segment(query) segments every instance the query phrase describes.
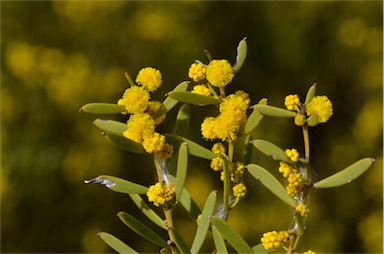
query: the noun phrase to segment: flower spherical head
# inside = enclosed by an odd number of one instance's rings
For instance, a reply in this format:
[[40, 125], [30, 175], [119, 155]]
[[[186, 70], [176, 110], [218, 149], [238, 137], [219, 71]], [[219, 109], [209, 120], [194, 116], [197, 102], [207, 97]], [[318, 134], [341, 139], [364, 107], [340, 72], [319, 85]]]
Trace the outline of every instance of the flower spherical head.
[[305, 206], [307, 205], [302, 204], [298, 204], [295, 208], [296, 212], [300, 213], [302, 217], [307, 217], [308, 214], [310, 210]]
[[234, 186], [233, 185], [232, 191], [233, 189], [233, 195], [238, 198], [243, 198], [246, 194], [247, 190], [246, 186], [242, 183], [239, 183]]
[[127, 129], [124, 133], [123, 131], [123, 136], [132, 140], [139, 143], [142, 143], [144, 139], [150, 136], [154, 133], [155, 127], [155, 123], [152, 117], [147, 114], [142, 113], [142, 114], [132, 114], [127, 122]]
[[295, 125], [300, 126], [302, 126], [306, 124], [306, 119], [305, 115], [301, 114], [297, 114], [294, 118], [294, 121]]
[[156, 90], [161, 86], [162, 82], [162, 76], [159, 70], [156, 69], [151, 67], [147, 67], [140, 70], [136, 78], [136, 83], [137, 83], [143, 86], [147, 91], [152, 92]]
[[285, 152], [287, 156], [291, 161], [296, 162], [297, 162], [299, 158], [299, 154], [297, 150], [293, 148], [291, 149], [286, 149]]
[[200, 85], [198, 85], [194, 86], [192, 91], [190, 92], [206, 96], [210, 96], [211, 95], [211, 91], [206, 85], [202, 84]]
[[308, 116], [310, 116], [316, 113], [317, 114], [319, 119], [318, 122], [320, 123], [324, 123], [328, 121], [329, 119], [333, 114], [332, 102], [329, 100], [327, 96], [315, 96], [306, 106], [306, 112]]
[[296, 94], [291, 94], [287, 96], [286, 95], [284, 103], [288, 110], [295, 111], [299, 111], [300, 99], [298, 95]]
[[217, 154], [221, 154], [226, 152], [226, 150], [223, 144], [224, 143], [218, 142], [220, 143], [215, 143], [212, 147], [212, 149], [211, 149], [213, 153]]
[[210, 167], [215, 171], [219, 171], [223, 170], [224, 160], [224, 159], [220, 157], [216, 157], [211, 160]]
[[234, 76], [234, 72], [231, 66], [227, 60], [213, 60], [208, 64], [206, 72], [206, 78], [211, 85], [217, 87], [224, 87], [231, 82]]
[[278, 232], [274, 231], [270, 231], [263, 234], [263, 237], [261, 238], [261, 242], [266, 250], [276, 250], [280, 248], [281, 244], [284, 244], [288, 242], [289, 238], [289, 233], [286, 231], [282, 231]]
[[153, 202], [155, 206], [163, 205], [167, 207], [172, 205], [168, 203], [171, 202], [174, 198], [174, 191], [172, 187], [166, 184], [162, 184], [158, 182], [158, 183], [149, 187], [147, 193], [148, 201]]
[[127, 113], [132, 114], [138, 113], [142, 113], [147, 109], [149, 102], [150, 96], [148, 92], [141, 87], [137, 86], [133, 86], [127, 89], [126, 89], [124, 93], [122, 98], [118, 101], [118, 104], [124, 106]]
[[165, 144], [165, 136], [162, 135], [156, 132], [155, 131], [152, 135], [145, 137], [142, 143], [143, 146], [145, 150], [149, 153], [158, 152], [162, 151]]
[[193, 63], [189, 69], [188, 74], [189, 77], [193, 79], [193, 81], [197, 82], [202, 80], [205, 79], [206, 75], [206, 67], [205, 67], [202, 65], [197, 63]]

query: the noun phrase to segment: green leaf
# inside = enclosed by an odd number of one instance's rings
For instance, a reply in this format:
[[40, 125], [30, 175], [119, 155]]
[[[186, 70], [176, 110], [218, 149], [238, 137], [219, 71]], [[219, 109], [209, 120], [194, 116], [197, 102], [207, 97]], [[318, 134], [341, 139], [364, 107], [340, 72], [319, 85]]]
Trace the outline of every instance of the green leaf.
[[212, 223], [217, 229], [223, 237], [223, 238], [227, 240], [230, 245], [239, 253], [253, 253], [252, 249], [250, 247], [240, 235], [229, 227], [229, 226], [225, 221], [220, 218], [216, 216], [212, 216], [211, 221]]
[[202, 213], [199, 225], [198, 226], [195, 236], [191, 249], [191, 253], [193, 254], [195, 253], [199, 253], [200, 249], [203, 244], [207, 234], [209, 228], [210, 222], [210, 218], [212, 215], [214, 211], [216, 203], [217, 192], [216, 191], [212, 191], [208, 197], [205, 203]]
[[120, 113], [125, 111], [125, 107], [122, 105], [106, 103], [91, 103], [84, 105], [80, 110], [80, 112], [82, 112], [94, 114], [115, 114]]
[[144, 215], [150, 219], [154, 223], [162, 228], [167, 230], [166, 226], [164, 224], [164, 220], [148, 206], [146, 202], [137, 194], [129, 194], [129, 195], [137, 207], [141, 210]]
[[[264, 115], [262, 114], [258, 111], [254, 109], [253, 110], [253, 111], [250, 116], [249, 116], [244, 128], [244, 133], [247, 134], [251, 133], [258, 125], [261, 121]], [[265, 105], [267, 104], [267, 100], [268, 99], [264, 98], [259, 101], [258, 105]]]
[[[154, 119], [156, 119], [160, 117], [170, 111], [178, 102], [177, 100], [173, 99], [168, 96], [163, 102], [159, 109], [157, 110], [153, 116]], [[174, 88], [173, 91], [186, 91], [188, 87], [188, 83], [189, 82], [185, 81], [181, 83]]]
[[123, 212], [118, 212], [118, 216], [122, 221], [125, 224], [135, 232], [144, 238], [159, 246], [164, 247], [168, 247], [168, 245], [166, 241], [161, 237], [141, 222], [134, 217], [127, 213]]
[[242, 66], [245, 61], [247, 54], [247, 46], [246, 37], [239, 42], [238, 48], [237, 46], [237, 51], [236, 62], [232, 68], [235, 73], [239, 71], [239, 70]]
[[259, 150], [263, 153], [269, 156], [272, 156], [273, 159], [283, 161], [288, 163], [292, 163], [292, 162], [287, 156], [284, 150], [283, 150], [274, 144], [265, 140], [259, 139], [255, 140], [252, 140], [251, 143]]
[[266, 250], [263, 245], [262, 243], [259, 244], [252, 247], [253, 253], [258, 254], [265, 254], [270, 252], [270, 250]]
[[223, 238], [215, 226], [212, 226], [212, 232], [215, 245], [216, 251], [215, 253], [220, 254], [227, 254], [228, 252], [225, 242]]
[[88, 184], [89, 183], [101, 184], [114, 191], [127, 194], [146, 194], [148, 189], [146, 186], [140, 185], [120, 178], [112, 176], [106, 175], [101, 175], [96, 178], [91, 180], [89, 180], [83, 181]]
[[309, 89], [306, 96], [305, 103], [306, 105], [312, 100], [315, 95], [316, 91], [316, 83], [312, 85]]
[[125, 131], [127, 130], [127, 124], [125, 123], [120, 122], [112, 120], [108, 120], [96, 119], [93, 123], [98, 127], [103, 130], [106, 131], [117, 134], [121, 134]]
[[197, 219], [200, 214], [201, 214], [201, 210], [200, 209], [196, 203], [192, 198], [186, 189], [184, 187], [184, 190], [183, 190], [179, 201], [182, 205], [189, 213], [194, 219]]
[[216, 104], [220, 103], [220, 99], [212, 96], [207, 96], [190, 92], [184, 91], [173, 91], [168, 93], [169, 97], [181, 102], [194, 104], [197, 105], [209, 105]]
[[177, 168], [176, 179], [176, 187], [175, 191], [176, 195], [176, 201], [179, 201], [180, 198], [183, 190], [184, 189], [184, 185], [187, 173], [188, 163], [188, 144], [185, 142], [180, 145], [179, 149], [178, 158]]
[[255, 179], [260, 180], [261, 183], [274, 194], [283, 201], [290, 206], [294, 208], [296, 206], [294, 201], [292, 197], [289, 195], [285, 189], [277, 179], [270, 173], [265, 169], [258, 165], [250, 164], [249, 163], [246, 167], [247, 169]]
[[266, 105], [260, 105], [258, 104], [253, 106], [253, 109], [259, 111], [261, 114], [270, 116], [279, 117], [294, 117], [298, 114], [295, 112], [284, 109], [272, 106]]
[[190, 253], [189, 249], [186, 244], [179, 232], [173, 227], [171, 228], [170, 228], [169, 232], [172, 237], [172, 238], [180, 252], [181, 253]]
[[322, 180], [314, 184], [315, 189], [316, 188], [328, 188], [340, 186], [349, 183], [361, 175], [371, 166], [375, 159], [371, 158], [365, 158], [358, 161], [341, 171]]
[[179, 110], [177, 116], [175, 125], [174, 132], [175, 135], [184, 136], [186, 135], [189, 125], [190, 121], [190, 108], [188, 104], [184, 104]]
[[101, 237], [103, 241], [113, 249], [119, 253], [127, 253], [138, 254], [138, 253], [119, 239], [116, 237], [108, 233], [104, 232], [101, 232], [97, 235]]
[[116, 145], [122, 149], [131, 152], [136, 153], [143, 154], [147, 153], [143, 147], [142, 144], [136, 142], [119, 134], [114, 133], [110, 132], [106, 132], [105, 135], [106, 139], [112, 143]]
[[315, 126], [319, 123], [319, 119], [320, 120], [318, 115], [317, 112], [314, 112], [311, 116], [307, 118], [307, 122], [308, 126], [314, 127]]
[[202, 158], [204, 158], [210, 160], [215, 157], [217, 157], [217, 155], [215, 154], [210, 150], [192, 141], [177, 135], [169, 134], [163, 134], [166, 138], [167, 142], [175, 147], [177, 147], [182, 143], [186, 142], [188, 145], [188, 150], [189, 154]]

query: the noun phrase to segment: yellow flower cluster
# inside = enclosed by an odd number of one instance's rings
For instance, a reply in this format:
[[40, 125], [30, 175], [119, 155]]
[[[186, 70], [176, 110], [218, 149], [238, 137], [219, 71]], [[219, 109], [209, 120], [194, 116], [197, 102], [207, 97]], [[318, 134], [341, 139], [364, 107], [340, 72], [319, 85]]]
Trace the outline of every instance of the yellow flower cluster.
[[206, 71], [206, 78], [209, 83], [213, 86], [218, 87], [224, 87], [231, 82], [234, 76], [234, 72], [230, 64], [227, 60], [223, 59], [224, 60], [212, 60], [208, 65]]
[[308, 214], [310, 210], [305, 206], [307, 205], [302, 204], [298, 204], [295, 209], [296, 211], [296, 212], [300, 213], [302, 217], [306, 217]]
[[142, 113], [147, 109], [149, 102], [150, 97], [149, 92], [142, 87], [137, 86], [133, 86], [127, 89], [126, 89], [124, 93], [122, 98], [117, 101], [118, 105], [122, 105], [124, 106], [127, 113], [132, 114], [138, 113]]
[[294, 168], [290, 165], [284, 162], [280, 162], [279, 170], [280, 174], [281, 172], [285, 178], [289, 178], [288, 177], [294, 170]]
[[224, 159], [220, 157], [216, 157], [211, 160], [210, 167], [215, 171], [221, 171], [223, 168]]
[[193, 63], [189, 69], [188, 74], [188, 76], [196, 82], [200, 81], [204, 79], [205, 79], [206, 75], [206, 67], [205, 67], [202, 65], [197, 63]]
[[152, 92], [156, 90], [161, 86], [162, 82], [162, 76], [159, 70], [156, 69], [151, 67], [147, 67], [140, 70], [136, 78], [136, 83], [140, 84], [145, 89], [150, 92]]
[[293, 111], [300, 111], [299, 107], [300, 103], [300, 99], [298, 95], [296, 94], [291, 94], [287, 96], [286, 95], [284, 103], [287, 109]]
[[265, 233], [264, 233], [262, 239], [261, 237], [261, 242], [266, 250], [276, 250], [283, 244], [287, 243], [289, 239], [289, 233], [286, 231], [281, 231], [279, 232], [273, 231]]
[[234, 196], [238, 198], [243, 198], [246, 194], [247, 190], [246, 186], [243, 183], [240, 183], [236, 184], [236, 185], [232, 187], [233, 193]]
[[332, 102], [329, 100], [327, 96], [315, 96], [306, 106], [306, 112], [308, 116], [312, 116], [311, 115], [316, 113], [318, 115], [319, 119], [319, 123], [324, 123], [328, 121], [329, 119], [333, 114]]
[[211, 149], [214, 154], [218, 154], [219, 155], [226, 152], [226, 150], [223, 144], [223, 143], [218, 142], [220, 143], [215, 143], [212, 148], [213, 149]]
[[167, 202], [171, 201], [174, 197], [174, 191], [168, 186], [164, 184], [164, 185], [160, 183], [156, 183], [155, 185], [151, 185], [148, 190], [147, 193], [148, 201], [153, 202], [155, 206], [163, 205]]
[[297, 169], [290, 165], [284, 162], [280, 162], [279, 171], [286, 178], [288, 183], [286, 187], [286, 189], [289, 195], [294, 196], [299, 193], [300, 183], [301, 185], [302, 179], [302, 178], [300, 174]]
[[286, 149], [285, 152], [289, 159], [294, 162], [297, 162], [299, 158], [299, 154], [297, 150], [293, 148], [291, 149]]
[[206, 85], [202, 84], [200, 85], [198, 85], [194, 86], [192, 91], [190, 92], [206, 96], [210, 96], [211, 95], [211, 91]]
[[309, 250], [303, 253], [304, 254], [315, 254], [317, 253], [311, 250]]
[[209, 139], [221, 139], [222, 141], [226, 141], [231, 142], [236, 140], [238, 132], [246, 120], [246, 110], [248, 109], [250, 101], [248, 94], [240, 90], [233, 94], [227, 96], [220, 105], [219, 109], [220, 113], [218, 117], [206, 117], [201, 126], [201, 131], [204, 138]]

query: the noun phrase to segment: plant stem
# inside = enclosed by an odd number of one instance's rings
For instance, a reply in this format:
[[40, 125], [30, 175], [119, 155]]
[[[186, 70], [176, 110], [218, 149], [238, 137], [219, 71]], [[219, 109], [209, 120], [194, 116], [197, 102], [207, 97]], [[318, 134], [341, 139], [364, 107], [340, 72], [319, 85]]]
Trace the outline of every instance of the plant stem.
[[[166, 223], [167, 228], [169, 228], [169, 229], [173, 227], [173, 220], [172, 213], [172, 209], [168, 209], [170, 210], [164, 210], [164, 212]], [[177, 248], [171, 245], [169, 245], [170, 251], [171, 249], [172, 254], [177, 253], [178, 253]], [[172, 231], [168, 230], [169, 239], [173, 242], [174, 242], [174, 238], [173, 234], [169, 233]]]
[[303, 135], [305, 151], [305, 161], [307, 165], [309, 163], [310, 155], [310, 149], [309, 138], [308, 125], [303, 125], [305, 126], [302, 126]]

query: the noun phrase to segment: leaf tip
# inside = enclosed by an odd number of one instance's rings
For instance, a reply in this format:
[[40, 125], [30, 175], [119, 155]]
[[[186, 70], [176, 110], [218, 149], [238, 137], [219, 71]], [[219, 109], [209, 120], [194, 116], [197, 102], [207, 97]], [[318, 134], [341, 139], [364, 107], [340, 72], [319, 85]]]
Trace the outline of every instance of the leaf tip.
[[83, 108], [82, 106], [79, 110], [79, 112], [83, 112]]

